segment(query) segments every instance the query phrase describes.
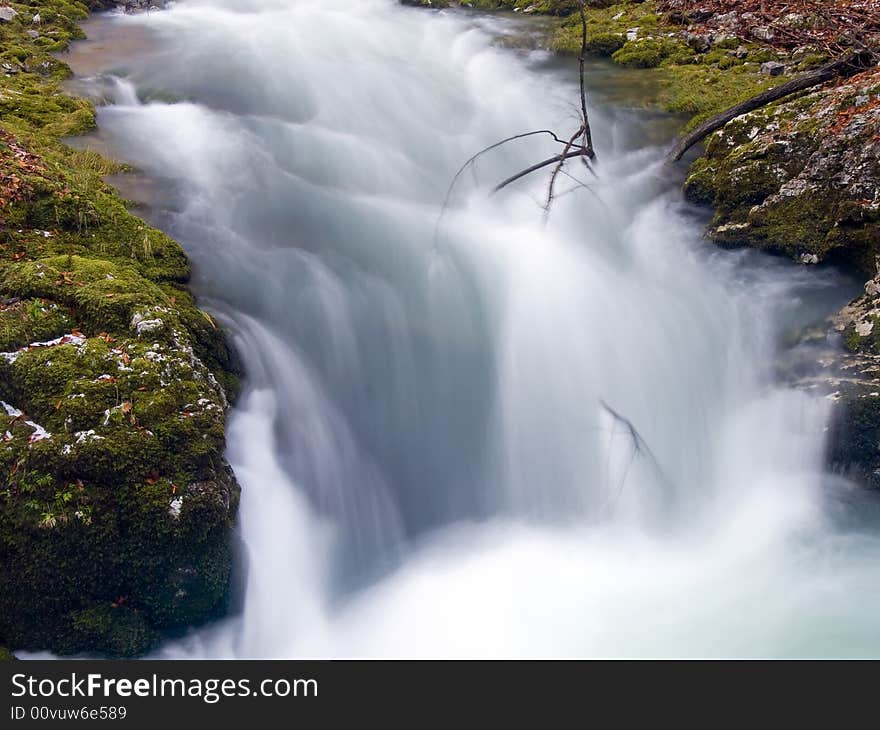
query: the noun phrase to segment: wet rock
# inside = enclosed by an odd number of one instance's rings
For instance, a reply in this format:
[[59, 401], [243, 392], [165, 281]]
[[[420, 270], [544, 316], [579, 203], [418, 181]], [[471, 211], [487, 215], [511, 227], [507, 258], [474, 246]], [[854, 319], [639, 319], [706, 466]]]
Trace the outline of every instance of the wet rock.
[[825, 324], [804, 336], [801, 341], [790, 353], [807, 361], [801, 373], [787, 380], [792, 385], [827, 399], [833, 405], [827, 436], [826, 465], [828, 469], [853, 481], [861, 487], [880, 489], [880, 326], [880, 272], [866, 283], [863, 295], [846, 306]]

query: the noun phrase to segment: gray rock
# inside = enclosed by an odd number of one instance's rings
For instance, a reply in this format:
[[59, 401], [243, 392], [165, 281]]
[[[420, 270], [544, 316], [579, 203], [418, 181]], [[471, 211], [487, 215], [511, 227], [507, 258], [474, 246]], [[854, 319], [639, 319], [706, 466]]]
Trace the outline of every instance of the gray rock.
[[16, 16], [17, 18], [18, 12], [14, 8], [6, 6], [2, 6], [0, 9], [0, 22], [11, 22]]
[[632, 41], [637, 39], [640, 28], [637, 27], [626, 30], [626, 37], [628, 41]]
[[750, 32], [753, 37], [760, 40], [769, 41], [775, 37], [775, 33], [769, 26], [759, 26], [751, 28]]
[[785, 70], [785, 65], [781, 63], [773, 61], [769, 61], [761, 64], [761, 73], [772, 76], [778, 76], [783, 74]]
[[712, 44], [708, 35], [690, 33], [685, 34], [685, 40], [688, 46], [699, 53], [704, 53], [710, 50]]
[[739, 20], [739, 13], [733, 11], [723, 14], [715, 15], [714, 20], [718, 26], [723, 27], [731, 28], [735, 27]]
[[808, 19], [803, 15], [795, 13], [786, 14], [782, 19], [782, 23], [787, 26], [795, 28], [803, 28], [808, 27]]
[[33, 39], [40, 37], [40, 33], [38, 31], [32, 30], [28, 30], [27, 33], [28, 36]]

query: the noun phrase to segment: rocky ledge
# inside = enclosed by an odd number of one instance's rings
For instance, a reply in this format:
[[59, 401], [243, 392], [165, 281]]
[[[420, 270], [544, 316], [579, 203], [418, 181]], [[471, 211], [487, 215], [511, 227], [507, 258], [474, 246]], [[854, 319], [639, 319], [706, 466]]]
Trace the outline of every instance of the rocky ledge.
[[237, 390], [237, 367], [222, 331], [188, 292], [189, 264], [179, 244], [130, 213], [124, 202], [102, 179], [122, 167], [92, 152], [70, 149], [59, 139], [91, 130], [95, 122], [91, 103], [66, 95], [60, 85], [71, 71], [53, 55], [82, 34], [75, 23], [89, 14], [85, 5], [67, 0], [39, 0], [0, 6], [0, 291], [0, 646], [129, 657], [147, 651], [163, 635], [214, 618], [226, 610], [234, 553], [233, 528], [240, 490], [223, 456], [226, 411]]

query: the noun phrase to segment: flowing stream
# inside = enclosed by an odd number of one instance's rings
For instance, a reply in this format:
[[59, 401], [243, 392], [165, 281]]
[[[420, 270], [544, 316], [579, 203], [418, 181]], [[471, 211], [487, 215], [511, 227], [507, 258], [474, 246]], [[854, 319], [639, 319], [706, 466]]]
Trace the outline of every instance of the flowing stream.
[[625, 109], [621, 102], [637, 75], [599, 63], [589, 65], [590, 102], [598, 155], [597, 177], [573, 163], [547, 220], [542, 212], [548, 175], [539, 173], [490, 198], [491, 185], [560, 149], [545, 138], [529, 138], [488, 154], [459, 182], [441, 219], [441, 207], [455, 170], [474, 152], [506, 136], [533, 129], [576, 129], [576, 65], [527, 48], [532, 27], [520, 19], [401, 8], [395, 0], [185, 0], [162, 12], [97, 18], [71, 57], [82, 85], [108, 102], [100, 109], [101, 145], [143, 171], [126, 183], [148, 205], [150, 217], [182, 242], [194, 262], [196, 294], [230, 327], [247, 370], [246, 388], [230, 419], [227, 451], [243, 489], [240, 516], [244, 561], [240, 613], [164, 646], [160, 656], [794, 656], [880, 655], [880, 550], [875, 517], [835, 479], [822, 471], [829, 403], [778, 383], [773, 369], [787, 335], [838, 308], [853, 292], [838, 272], [792, 266], [756, 253], [719, 251], [702, 240], [703, 218], [680, 200], [681, 172], [661, 164], [675, 121]]

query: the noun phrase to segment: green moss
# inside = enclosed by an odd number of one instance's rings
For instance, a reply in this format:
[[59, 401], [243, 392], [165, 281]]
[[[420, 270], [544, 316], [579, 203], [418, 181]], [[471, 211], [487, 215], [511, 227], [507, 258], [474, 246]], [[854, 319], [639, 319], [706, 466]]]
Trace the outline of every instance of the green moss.
[[710, 205], [714, 203], [716, 195], [715, 185], [716, 181], [716, 170], [708, 159], [703, 157], [695, 161], [690, 170], [684, 186], [685, 198], [697, 204]]
[[589, 36], [587, 43], [587, 48], [590, 53], [602, 56], [611, 56], [617, 51], [623, 47], [626, 42], [626, 37], [624, 33], [605, 32], [601, 32]]
[[91, 607], [71, 613], [71, 631], [68, 639], [74, 647], [87, 645], [104, 654], [121, 657], [131, 657], [144, 653], [154, 644], [157, 638], [153, 630], [139, 611], [115, 604]]
[[[586, 15], [588, 44], [589, 51], [601, 55], [610, 55], [619, 49], [626, 40], [626, 31], [637, 26], [642, 36], [646, 36], [657, 30], [660, 24], [660, 19], [655, 10], [653, 2], [638, 3], [634, 2], [598, 2], [590, 4]], [[568, 53], [579, 53], [581, 48], [581, 26], [579, 13], [570, 16], [560, 27], [552, 39], [551, 45], [556, 51]], [[621, 39], [619, 45], [615, 39]]]
[[827, 237], [835, 218], [834, 201], [824, 194], [818, 193], [793, 196], [780, 200], [771, 206], [761, 207], [750, 211], [749, 220], [757, 230], [758, 242], [765, 242], [768, 246], [783, 250], [794, 255], [805, 253], [814, 254], [823, 259], [831, 247]]
[[70, 331], [72, 327], [72, 318], [66, 308], [51, 300], [30, 298], [7, 305], [0, 305], [0, 351], [13, 350], [26, 345], [33, 341], [43, 341], [52, 339]]
[[679, 63], [686, 59], [692, 58], [694, 54], [687, 46], [679, 41], [666, 38], [646, 38], [629, 41], [613, 54], [612, 58], [621, 65], [639, 68], [655, 68], [666, 62]]
[[660, 87], [658, 102], [666, 111], [693, 115], [685, 129], [692, 129], [706, 119], [779, 83], [779, 78], [759, 74], [756, 69], [740, 66], [723, 69], [716, 66], [696, 65], [670, 65], [660, 69], [658, 82]]

